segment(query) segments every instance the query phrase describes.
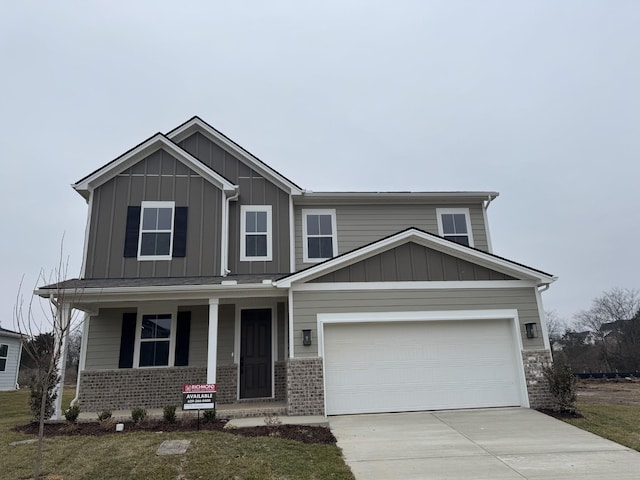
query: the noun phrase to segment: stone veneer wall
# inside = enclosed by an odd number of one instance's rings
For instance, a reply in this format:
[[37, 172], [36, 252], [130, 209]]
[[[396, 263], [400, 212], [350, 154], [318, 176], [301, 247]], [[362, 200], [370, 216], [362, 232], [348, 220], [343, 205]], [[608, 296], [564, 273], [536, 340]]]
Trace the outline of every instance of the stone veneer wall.
[[321, 356], [312, 358], [289, 358], [287, 361], [287, 415], [324, 415], [324, 406], [323, 365]]
[[552, 358], [549, 350], [537, 350], [533, 351], [522, 351], [522, 355], [524, 367], [526, 384], [531, 408], [536, 409], [545, 409], [554, 407], [554, 401], [543, 375], [543, 367], [548, 366], [552, 363]]

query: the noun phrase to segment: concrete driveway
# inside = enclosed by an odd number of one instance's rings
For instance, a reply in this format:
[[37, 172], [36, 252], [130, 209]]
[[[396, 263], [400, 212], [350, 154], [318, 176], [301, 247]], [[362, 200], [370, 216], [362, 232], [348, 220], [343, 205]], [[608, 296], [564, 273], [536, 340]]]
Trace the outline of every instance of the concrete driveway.
[[589, 480], [598, 479], [640, 479], [640, 453], [567, 424], [533, 410], [522, 408], [491, 409], [345, 416], [330, 417], [330, 427], [337, 439], [346, 460], [357, 479], [401, 479], [512, 480], [573, 479]]

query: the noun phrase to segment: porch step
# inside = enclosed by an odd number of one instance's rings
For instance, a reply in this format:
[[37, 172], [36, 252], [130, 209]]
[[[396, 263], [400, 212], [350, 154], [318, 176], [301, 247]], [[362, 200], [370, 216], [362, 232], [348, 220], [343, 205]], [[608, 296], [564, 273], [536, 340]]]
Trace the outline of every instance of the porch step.
[[287, 412], [287, 407], [285, 402], [242, 402], [240, 403], [226, 404], [222, 405], [218, 404], [216, 407], [216, 417], [222, 419], [244, 418], [255, 417], [263, 417], [269, 415], [285, 416]]

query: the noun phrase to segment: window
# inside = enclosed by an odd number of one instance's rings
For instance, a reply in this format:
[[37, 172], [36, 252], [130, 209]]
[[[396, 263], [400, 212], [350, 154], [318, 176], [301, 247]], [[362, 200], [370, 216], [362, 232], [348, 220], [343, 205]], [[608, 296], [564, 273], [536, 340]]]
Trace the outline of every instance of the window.
[[8, 354], [8, 345], [6, 344], [0, 344], [0, 371], [4, 371], [6, 370], [6, 366]]
[[447, 239], [460, 244], [473, 247], [473, 240], [471, 232], [470, 216], [468, 208], [456, 208], [454, 209], [437, 209], [437, 216], [439, 235]]
[[269, 204], [265, 206], [241, 206], [241, 234], [240, 261], [268, 261], [272, 260], [272, 234], [271, 221], [272, 208]]
[[337, 255], [336, 216], [335, 210], [302, 210], [303, 236], [303, 261], [308, 263], [320, 261], [331, 258]]
[[171, 362], [170, 356], [172, 335], [172, 314], [142, 314], [139, 353], [139, 367], [165, 366], [169, 366]]
[[171, 259], [172, 253], [172, 248], [174, 217], [174, 202], [142, 202], [141, 207], [142, 208], [140, 222], [138, 259], [143, 260], [162, 260]]

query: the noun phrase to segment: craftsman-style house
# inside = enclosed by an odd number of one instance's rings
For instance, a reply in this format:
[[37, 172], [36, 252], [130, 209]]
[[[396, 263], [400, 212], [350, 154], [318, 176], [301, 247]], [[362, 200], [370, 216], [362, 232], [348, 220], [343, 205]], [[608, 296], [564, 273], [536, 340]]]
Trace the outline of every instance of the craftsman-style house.
[[88, 210], [82, 277], [39, 288], [37, 294], [47, 297], [54, 291], [75, 292], [72, 307], [86, 312], [77, 394], [83, 411], [179, 405], [183, 383], [216, 383], [218, 405], [248, 402], [279, 404], [286, 414], [330, 414], [508, 406], [543, 406], [548, 399], [540, 379], [541, 366], [551, 360], [540, 295], [556, 277], [493, 253], [486, 213], [497, 192], [307, 192], [196, 116], [167, 134], [158, 133], [72, 185], [87, 202]]

